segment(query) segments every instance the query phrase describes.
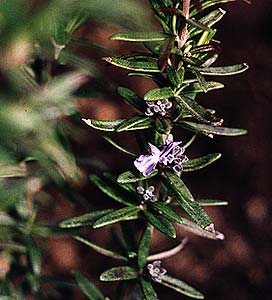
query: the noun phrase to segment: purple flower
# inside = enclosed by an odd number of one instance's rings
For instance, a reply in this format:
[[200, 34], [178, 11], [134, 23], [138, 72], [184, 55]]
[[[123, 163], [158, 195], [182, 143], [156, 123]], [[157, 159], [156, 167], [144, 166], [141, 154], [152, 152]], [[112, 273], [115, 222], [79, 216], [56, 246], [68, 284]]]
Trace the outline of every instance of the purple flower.
[[182, 171], [182, 164], [188, 160], [187, 156], [183, 154], [185, 150], [184, 148], [179, 146], [182, 142], [181, 141], [177, 142], [173, 142], [173, 135], [169, 134], [164, 136], [164, 144], [161, 150], [155, 146], [149, 143], [149, 147], [151, 151], [151, 155], [140, 155], [134, 162], [135, 167], [145, 176], [149, 176], [155, 169], [158, 163], [164, 165], [172, 165], [173, 170], [176, 172]]
[[138, 194], [140, 194], [143, 200], [143, 202], [145, 202], [149, 201], [154, 202], [158, 201], [158, 200], [155, 194], [154, 195], [155, 188], [154, 186], [150, 186], [145, 189], [141, 186], [138, 186], [137, 189]]
[[160, 282], [161, 282], [163, 276], [166, 274], [167, 270], [161, 267], [161, 261], [155, 261], [150, 264], [147, 265], [147, 268], [151, 277], [153, 281]]
[[154, 114], [158, 114], [162, 116], [165, 116], [167, 112], [167, 110], [171, 108], [172, 106], [172, 102], [167, 99], [162, 99], [164, 100], [152, 101], [148, 101], [146, 102], [148, 107], [147, 108], [145, 114], [148, 116], [153, 116]]

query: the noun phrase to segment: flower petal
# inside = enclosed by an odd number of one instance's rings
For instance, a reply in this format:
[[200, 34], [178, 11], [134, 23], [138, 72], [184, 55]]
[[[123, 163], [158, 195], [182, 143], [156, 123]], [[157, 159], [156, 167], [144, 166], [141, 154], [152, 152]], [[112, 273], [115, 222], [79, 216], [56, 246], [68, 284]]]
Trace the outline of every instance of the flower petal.
[[151, 155], [141, 155], [141, 156], [137, 158], [134, 162], [134, 166], [145, 176], [148, 176], [154, 171], [159, 160], [159, 157]]
[[148, 143], [150, 149], [153, 156], [155, 156], [159, 157], [161, 153], [161, 151], [154, 145], [150, 143]]

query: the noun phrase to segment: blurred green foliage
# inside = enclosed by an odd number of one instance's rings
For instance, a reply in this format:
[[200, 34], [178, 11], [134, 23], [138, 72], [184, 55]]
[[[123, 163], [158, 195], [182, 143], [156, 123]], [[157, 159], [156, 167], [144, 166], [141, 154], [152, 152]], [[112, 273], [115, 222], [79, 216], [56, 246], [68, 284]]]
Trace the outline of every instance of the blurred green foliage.
[[[43, 188], [52, 185], [69, 200], [77, 202], [79, 197], [72, 188], [82, 181], [82, 174], [70, 144], [71, 137], [76, 140], [79, 120], [76, 105], [77, 89], [88, 80], [88, 76], [100, 78], [100, 73], [94, 62], [83, 59], [72, 52], [69, 46], [75, 32], [88, 22], [99, 18], [99, 22], [115, 23], [129, 28], [142, 27], [149, 24], [142, 22], [142, 18], [148, 23], [147, 13], [141, 2], [129, 0], [123, 1], [95, 0], [89, 1], [68, 0], [58, 1], [2, 0], [0, 4], [0, 34], [1, 38], [0, 53], [1, 57], [0, 66], [0, 190], [0, 299], [24, 299], [29, 295], [34, 295], [36, 299], [58, 299], [60, 295], [55, 288], [56, 282], [53, 278], [45, 279], [54, 283], [52, 289], [44, 289], [40, 287], [45, 278], [41, 272], [42, 258], [42, 242], [36, 237], [47, 237], [62, 234], [61, 230], [49, 223], [43, 224], [37, 216], [41, 205], [54, 205], [54, 196]], [[58, 75], [53, 71], [61, 65], [67, 65], [71, 71]]]

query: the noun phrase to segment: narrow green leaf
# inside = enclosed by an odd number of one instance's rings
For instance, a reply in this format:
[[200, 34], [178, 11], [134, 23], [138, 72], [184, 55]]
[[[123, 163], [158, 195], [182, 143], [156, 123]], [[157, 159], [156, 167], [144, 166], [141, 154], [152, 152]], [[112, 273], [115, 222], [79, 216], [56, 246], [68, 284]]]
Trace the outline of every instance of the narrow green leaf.
[[126, 119], [112, 120], [105, 120], [87, 119], [82, 119], [85, 123], [95, 129], [106, 131], [114, 131], [122, 124], [127, 121]]
[[241, 64], [239, 64], [230, 66], [216, 67], [208, 67], [204, 68], [191, 66], [190, 68], [193, 70], [199, 71], [201, 74], [206, 75], [210, 75], [225, 76], [238, 74], [243, 72], [247, 70], [250, 67], [245, 63]]
[[[13, 252], [26, 253], [27, 251], [27, 247], [21, 244], [13, 242], [9, 242], [3, 241], [5, 242], [0, 242], [0, 248], [3, 249], [7, 249], [11, 252], [15, 251]], [[0, 226], [1, 227], [2, 227], [2, 223]], [[1, 233], [1, 229], [0, 231]]]
[[92, 42], [88, 40], [85, 40], [76, 38], [72, 38], [71, 41], [71, 43], [86, 47], [100, 50], [105, 53], [109, 55], [115, 55], [115, 53], [109, 49], [103, 46]]
[[177, 71], [174, 67], [170, 66], [167, 69], [167, 76], [170, 81], [173, 88], [179, 88], [181, 85], [183, 81], [184, 77], [184, 69], [182, 66], [181, 70]]
[[103, 294], [97, 289], [97, 287], [84, 276], [81, 273], [77, 272], [73, 272], [73, 275], [81, 291], [91, 300], [104, 300], [105, 298]]
[[162, 134], [170, 134], [172, 128], [171, 124], [168, 119], [164, 118], [160, 119], [157, 119], [155, 125], [156, 123], [156, 131]]
[[127, 120], [117, 127], [116, 130], [118, 132], [126, 131], [137, 130], [147, 129], [151, 127], [152, 121], [149, 117], [136, 116], [132, 118]]
[[[223, 9], [219, 8], [215, 10], [214, 10], [203, 17], [199, 19], [199, 22], [208, 27], [212, 27], [215, 24], [222, 19], [226, 12]], [[198, 29], [194, 27], [193, 27], [189, 29], [189, 34], [190, 38], [191, 38], [203, 32], [201, 29]]]
[[[149, 79], [152, 79], [156, 84], [160, 86], [167, 85], [168, 83], [166, 79], [159, 73], [146, 73], [134, 72], [130, 72], [129, 74], [128, 72], [128, 76], [137, 76]], [[146, 107], [146, 104], [145, 105]]]
[[[122, 234], [122, 238], [124, 242], [124, 246], [125, 250], [127, 250], [128, 255], [131, 254], [135, 257], [137, 255], [135, 251], [137, 249], [135, 235], [134, 237], [134, 232], [135, 230], [132, 225], [131, 222], [127, 221], [128, 222], [122, 222], [121, 225]], [[135, 256], [134, 255], [135, 253]]]
[[19, 177], [24, 177], [28, 175], [27, 168], [26, 170], [26, 166], [24, 163], [18, 164], [9, 164], [2, 162], [0, 162], [0, 178]]
[[85, 214], [75, 217], [67, 219], [59, 223], [59, 227], [64, 228], [72, 228], [85, 226], [89, 225], [93, 225], [93, 224], [96, 220], [109, 213], [115, 211], [112, 209], [107, 209], [105, 210], [97, 211]]
[[197, 199], [197, 203], [198, 202], [200, 206], [223, 206], [228, 205], [228, 202], [223, 200], [213, 199]]
[[27, 242], [27, 249], [30, 263], [32, 267], [33, 272], [35, 275], [39, 275], [41, 271], [42, 260], [42, 256], [40, 248], [38, 246], [35, 241], [31, 238], [29, 238]]
[[137, 257], [138, 261], [138, 264], [139, 268], [143, 268], [145, 266], [147, 257], [149, 253], [151, 240], [152, 235], [152, 231], [150, 227], [148, 226], [147, 226], [142, 235], [139, 244], [138, 253]]
[[129, 41], [136, 42], [143, 42], [158, 41], [162, 41], [170, 37], [169, 35], [162, 32], [122, 32], [114, 34], [108, 39], [113, 40]]
[[157, 175], [158, 174], [158, 170], [154, 170], [154, 171], [151, 175], [147, 176], [143, 176], [137, 177], [130, 171], [127, 171], [119, 175], [117, 182], [121, 184], [132, 183], [144, 180], [146, 180]]
[[178, 104], [183, 108], [190, 112], [192, 116], [196, 118], [198, 120], [205, 123], [211, 123], [215, 125], [219, 125], [222, 123], [222, 119], [220, 119], [214, 116], [207, 110], [200, 105], [194, 100], [193, 99], [188, 97], [183, 94], [181, 94], [175, 98]]
[[207, 26], [199, 21], [193, 18], [189, 18], [185, 21], [187, 21], [187, 23], [196, 28], [206, 31], [210, 31], [211, 29]]
[[98, 228], [121, 221], [130, 220], [134, 220], [139, 218], [138, 212], [139, 214], [140, 208], [135, 206], [134, 206], [132, 207], [127, 207], [117, 210], [106, 215], [105, 215], [99, 219], [93, 224], [93, 228]]
[[74, 54], [66, 49], [63, 49], [60, 54], [58, 60], [61, 64], [69, 65], [81, 70], [85, 72], [84, 73], [92, 76], [97, 77], [100, 75], [98, 70], [93, 62], [89, 60], [83, 58]]
[[217, 9], [210, 12], [210, 13], [203, 17], [199, 19], [200, 22], [205, 25], [209, 27], [213, 26], [215, 24], [222, 19], [222, 18], [226, 13], [227, 12], [220, 8]]
[[176, 233], [175, 229], [171, 223], [167, 219], [162, 216], [155, 214], [148, 212], [150, 211], [143, 210], [144, 214], [148, 222], [152, 225], [158, 230], [167, 236], [174, 238], [176, 237]]
[[117, 267], [109, 269], [104, 272], [100, 275], [100, 280], [103, 281], [119, 281], [136, 279], [138, 276], [138, 272], [133, 268], [128, 266], [124, 266], [122, 267]]
[[217, 160], [221, 157], [221, 154], [219, 153], [215, 153], [213, 154], [209, 154], [205, 156], [198, 158], [189, 160], [183, 164], [183, 172], [189, 172], [199, 170], [203, 168], [204, 168]]
[[[203, 92], [203, 88], [202, 88], [200, 83], [194, 83], [192, 84], [191, 84], [182, 91], [185, 93], [198, 93]], [[206, 87], [207, 91], [209, 91], [213, 90], [220, 89], [224, 88], [224, 85], [222, 83], [211, 81], [206, 81]]]
[[193, 73], [196, 77], [198, 81], [199, 85], [201, 88], [203, 92], [207, 93], [208, 91], [208, 87], [207, 82], [204, 77], [199, 71], [194, 70]]
[[178, 223], [182, 223], [184, 221], [182, 221], [183, 219], [170, 207], [171, 206], [160, 202], [154, 202], [150, 204], [154, 209], [164, 216], [173, 221]]
[[166, 99], [174, 96], [174, 94], [173, 90], [169, 87], [164, 87], [162, 88], [156, 88], [149, 91], [144, 95], [144, 100], [149, 101], [154, 101], [162, 99]]
[[[204, 10], [215, 5], [223, 3], [232, 2], [237, 0], [207, 0], [200, 4], [202, 4], [202, 9]], [[195, 8], [191, 10], [190, 15], [190, 16], [194, 16], [199, 13], [199, 12], [197, 8]]]
[[221, 232], [217, 231], [212, 232], [203, 229], [199, 226], [193, 222], [184, 218], [183, 219], [183, 224], [179, 223], [176, 225], [187, 231], [202, 237], [215, 240], [224, 240], [224, 236]]
[[165, 183], [170, 190], [176, 198], [177, 201], [180, 205], [191, 217], [201, 228], [209, 230], [214, 225], [205, 211], [204, 211], [194, 199], [192, 195], [179, 176], [173, 173], [169, 170], [165, 170], [165, 176], [166, 178]]
[[195, 289], [186, 283], [178, 279], [170, 277], [171, 276], [165, 275], [162, 277], [162, 281], [160, 282], [159, 283], [168, 287], [175, 290], [180, 293], [188, 296], [192, 298], [199, 299], [204, 299], [204, 295], [199, 292]]
[[142, 112], [144, 112], [146, 108], [146, 104], [144, 100], [140, 97], [133, 91], [125, 87], [123, 87], [119, 86], [118, 88], [117, 86], [117, 92], [121, 97], [125, 99], [125, 101], [137, 109]]
[[165, 69], [167, 67], [169, 58], [174, 47], [175, 41], [175, 37], [174, 37], [170, 39], [163, 44], [160, 50], [158, 64], [160, 70], [162, 73]]
[[134, 157], [137, 155], [133, 153], [124, 148], [115, 142], [114, 140], [107, 136], [103, 136], [104, 139], [113, 146], [120, 151]]
[[247, 134], [247, 130], [243, 129], [233, 128], [222, 127], [206, 125], [207, 124], [202, 124], [191, 122], [184, 121], [179, 123], [176, 125], [181, 125], [181, 126], [194, 132], [198, 132], [208, 134], [214, 135], [213, 134], [217, 135], [230, 136], [238, 136]]
[[140, 284], [145, 297], [145, 300], [158, 300], [158, 297], [150, 281], [144, 277], [140, 277]]
[[91, 248], [95, 251], [99, 253], [108, 257], [109, 257], [120, 260], [127, 261], [128, 261], [128, 258], [124, 256], [107, 249], [106, 249], [91, 242], [90, 241], [83, 238], [79, 236], [73, 236], [75, 239], [83, 243]]
[[152, 54], [159, 55], [161, 47], [161, 44], [156, 42], [145, 42], [143, 43], [145, 48], [151, 52]]
[[156, 62], [139, 61], [133, 60], [127, 60], [122, 58], [116, 57], [106, 57], [102, 59], [109, 63], [118, 67], [134, 71], [143, 72], [155, 72], [160, 73], [160, 71]]
[[134, 202], [132, 198], [133, 198], [133, 194], [130, 193], [122, 189], [118, 185], [103, 179], [92, 173], [89, 177], [92, 182], [104, 193], [116, 201], [120, 203], [124, 204], [128, 206], [133, 206]]

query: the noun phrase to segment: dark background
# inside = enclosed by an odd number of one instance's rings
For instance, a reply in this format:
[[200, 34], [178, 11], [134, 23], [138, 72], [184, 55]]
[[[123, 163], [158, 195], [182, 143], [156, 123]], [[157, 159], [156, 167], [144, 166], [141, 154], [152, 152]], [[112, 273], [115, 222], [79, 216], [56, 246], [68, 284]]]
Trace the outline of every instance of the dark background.
[[[204, 105], [215, 108], [225, 120], [225, 126], [239, 127], [248, 129], [248, 135], [241, 137], [217, 137], [213, 139], [201, 138], [188, 150], [187, 155], [193, 157], [211, 152], [221, 152], [223, 156], [220, 161], [202, 171], [183, 175], [184, 180], [196, 197], [223, 199], [229, 201], [229, 206], [208, 209], [218, 230], [225, 234], [225, 241], [213, 241], [190, 235], [177, 228], [178, 238], [188, 236], [190, 241], [185, 250], [176, 256], [163, 261], [163, 266], [172, 274], [197, 287], [209, 300], [234, 299], [245, 300], [267, 300], [272, 298], [271, 272], [272, 268], [271, 241], [271, 178], [270, 174], [271, 156], [271, 87], [271, 36], [272, 32], [271, 1], [254, 1], [251, 6], [241, 1], [223, 6], [227, 10], [227, 14], [217, 26], [218, 30], [217, 38], [222, 42], [223, 52], [219, 62], [225, 65], [246, 62], [251, 68], [245, 73], [230, 77], [219, 78], [225, 85], [225, 89], [204, 95], [199, 98]], [[66, 239], [51, 239], [48, 244], [48, 263], [44, 268], [59, 274], [66, 274], [75, 269], [79, 269], [101, 287], [109, 297], [114, 285], [109, 283], [99, 283], [97, 279], [101, 272], [115, 264], [112, 260], [102, 257], [77, 242]], [[102, 140], [102, 134], [86, 126], [83, 140], [73, 148], [78, 154], [91, 157], [104, 162], [107, 170], [114, 170], [119, 173], [132, 166], [132, 160], [117, 152]], [[106, 119], [111, 119], [132, 116], [131, 109], [109, 90], [108, 94], [94, 99], [80, 99], [79, 107], [84, 117]], [[152, 86], [148, 80], [125, 77], [127, 72], [113, 67], [106, 67], [100, 60], [101, 52], [80, 50], [84, 56], [96, 59], [105, 75], [116, 83], [134, 88], [141, 95]], [[86, 27], [79, 35], [104, 45], [119, 53], [128, 53], [132, 45], [107, 41], [108, 36], [121, 29], [115, 26], [103, 25], [94, 23]], [[114, 204], [87, 182], [82, 188], [82, 193], [90, 202], [89, 206], [99, 208], [109, 207]], [[90, 239], [101, 244], [114, 248], [115, 244], [111, 238], [109, 229], [90, 230]], [[76, 210], [61, 199], [54, 212], [56, 220], [75, 215], [84, 211]], [[155, 251], [175, 243], [157, 233], [151, 248]], [[132, 134], [112, 135], [124, 145], [128, 144], [132, 150], [138, 151]], [[168, 290], [158, 287], [160, 299], [182, 299], [186, 298]], [[178, 130], [176, 136], [183, 136]]]

